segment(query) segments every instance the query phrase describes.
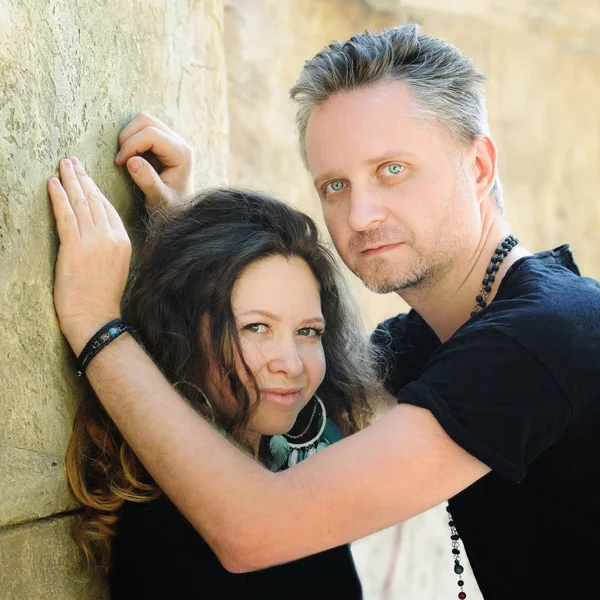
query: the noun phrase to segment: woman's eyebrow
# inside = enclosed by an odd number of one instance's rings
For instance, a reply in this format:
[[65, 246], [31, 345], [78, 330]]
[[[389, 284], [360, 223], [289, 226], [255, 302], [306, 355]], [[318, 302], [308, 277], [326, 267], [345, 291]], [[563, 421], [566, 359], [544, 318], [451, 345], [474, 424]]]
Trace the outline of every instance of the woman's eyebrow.
[[250, 314], [254, 314], [264, 316], [272, 320], [278, 321], [282, 320], [278, 316], [272, 313], [267, 311], [254, 309], [252, 309], [239, 313], [237, 316], [238, 318], [246, 316]]
[[[255, 309], [251, 309], [237, 315], [237, 319], [251, 314], [256, 315], [260, 315], [268, 318], [274, 321], [281, 321], [280, 317], [268, 311], [261, 310]], [[321, 315], [313, 317], [304, 319], [299, 324], [314, 323], [320, 323], [325, 324], [325, 320]]]

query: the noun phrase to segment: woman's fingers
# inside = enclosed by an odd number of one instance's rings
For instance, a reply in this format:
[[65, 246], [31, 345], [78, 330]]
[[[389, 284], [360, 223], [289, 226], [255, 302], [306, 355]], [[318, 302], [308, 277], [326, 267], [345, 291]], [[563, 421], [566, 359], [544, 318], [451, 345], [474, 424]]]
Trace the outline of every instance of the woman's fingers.
[[118, 154], [115, 160], [115, 164], [119, 165], [123, 165], [131, 158], [139, 154], [150, 151], [155, 155], [165, 167], [175, 167], [191, 165], [192, 159], [192, 154], [191, 150], [184, 141], [153, 126], [148, 126], [143, 129], [135, 133], [124, 141]]
[[107, 233], [110, 228], [127, 236], [126, 230], [117, 211], [101, 192], [93, 180], [86, 173], [83, 167], [76, 157], [71, 157], [60, 162], [60, 169], [62, 182], [56, 178], [49, 179], [48, 189], [57, 225], [60, 241], [64, 242], [81, 239], [86, 236], [91, 236], [95, 233]]
[[123, 235], [127, 238], [128, 236], [124, 225], [118, 213], [114, 207], [106, 198], [99, 189], [91, 177], [86, 174], [84, 168], [76, 157], [69, 157], [73, 164], [75, 172], [89, 204], [97, 228], [102, 233], [106, 232], [109, 228]]
[[80, 234], [82, 238], [94, 231], [94, 222], [88, 201], [82, 189], [74, 169], [73, 162], [69, 159], [65, 159], [60, 162], [59, 170], [61, 182], [76, 218]]
[[67, 243], [75, 241], [80, 241], [81, 237], [77, 218], [73, 210], [67, 194], [58, 178], [51, 178], [48, 183], [48, 190], [56, 223], [60, 241], [62, 243]]
[[[126, 165], [132, 179], [144, 193], [148, 208], [155, 208], [161, 205], [174, 205], [179, 199], [192, 193], [194, 185], [193, 176], [194, 155], [191, 148], [182, 137], [176, 134], [161, 121], [144, 113], [139, 113], [124, 129], [119, 136], [120, 150], [115, 159], [115, 164], [119, 166]], [[153, 163], [139, 156], [147, 152], [152, 154], [160, 165], [155, 167]]]
[[146, 205], [150, 208], [156, 208], [162, 204], [168, 204], [171, 192], [151, 165], [141, 157], [136, 156], [129, 159], [127, 163], [127, 168], [131, 177], [137, 186], [141, 189], [145, 196], [146, 200]]
[[121, 234], [124, 234], [127, 238], [127, 233], [123, 223], [118, 213], [112, 204], [103, 196], [103, 204], [110, 227]]
[[126, 140], [143, 129], [150, 126], [154, 127], [177, 139], [182, 140], [181, 136], [172, 131], [167, 125], [155, 117], [146, 113], [140, 112], [131, 120], [121, 132], [119, 136], [119, 145], [122, 146]]
[[86, 173], [82, 165], [76, 157], [69, 157], [71, 162], [80, 187], [86, 200], [95, 226], [100, 232], [104, 232], [110, 227], [106, 211], [104, 207], [104, 197], [92, 179]]

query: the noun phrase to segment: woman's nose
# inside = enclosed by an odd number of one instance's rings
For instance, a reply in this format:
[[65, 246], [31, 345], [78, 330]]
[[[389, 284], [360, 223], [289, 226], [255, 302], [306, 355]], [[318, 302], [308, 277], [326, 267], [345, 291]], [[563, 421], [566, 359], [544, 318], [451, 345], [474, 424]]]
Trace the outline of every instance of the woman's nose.
[[268, 366], [273, 373], [282, 372], [291, 377], [300, 375], [304, 371], [304, 366], [300, 357], [296, 343], [293, 339], [288, 338], [275, 344], [272, 350]]

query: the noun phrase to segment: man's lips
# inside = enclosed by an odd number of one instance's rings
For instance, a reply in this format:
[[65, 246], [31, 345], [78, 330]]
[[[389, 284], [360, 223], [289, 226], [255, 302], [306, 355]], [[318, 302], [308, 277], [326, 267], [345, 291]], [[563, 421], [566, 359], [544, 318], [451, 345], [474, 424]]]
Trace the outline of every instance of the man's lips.
[[367, 248], [361, 251], [361, 254], [365, 256], [373, 256], [396, 248], [404, 244], [404, 242], [398, 242], [396, 243], [387, 243], [375, 245]]

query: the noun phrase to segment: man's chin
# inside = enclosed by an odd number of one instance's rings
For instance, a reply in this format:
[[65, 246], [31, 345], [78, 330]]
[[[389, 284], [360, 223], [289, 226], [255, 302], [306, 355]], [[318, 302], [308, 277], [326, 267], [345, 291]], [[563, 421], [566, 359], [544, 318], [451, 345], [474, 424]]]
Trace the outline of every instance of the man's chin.
[[379, 281], [375, 282], [369, 281], [361, 278], [362, 282], [368, 290], [374, 293], [382, 295], [399, 291], [398, 287], [396, 282], [383, 282]]
[[428, 274], [428, 269], [421, 265], [412, 265], [413, 269], [401, 267], [408, 267], [406, 258], [401, 261], [396, 257], [369, 257], [357, 256], [351, 265], [345, 261], [351, 270], [363, 283], [371, 291], [378, 294], [399, 293], [405, 290], [422, 285]]
[[359, 277], [367, 289], [377, 294], [400, 293], [406, 290], [421, 286], [425, 282], [426, 274], [421, 274], [401, 275], [397, 274], [384, 277], [380, 274], [376, 274], [372, 272], [366, 273], [355, 272], [355, 274]]

